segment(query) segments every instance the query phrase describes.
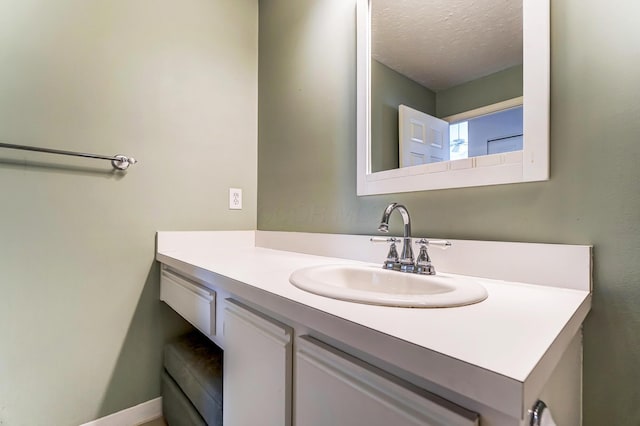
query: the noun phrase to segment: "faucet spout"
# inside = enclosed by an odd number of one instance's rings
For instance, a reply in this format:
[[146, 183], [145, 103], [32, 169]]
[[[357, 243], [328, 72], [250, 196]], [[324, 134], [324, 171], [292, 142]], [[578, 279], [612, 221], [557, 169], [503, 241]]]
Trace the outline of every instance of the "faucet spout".
[[414, 272], [415, 268], [411, 237], [411, 223], [409, 213], [405, 206], [397, 203], [391, 203], [386, 208], [383, 213], [380, 224], [378, 228], [379, 232], [388, 232], [389, 220], [392, 212], [396, 210], [401, 214], [404, 228], [403, 237], [403, 244], [401, 256], [399, 260], [402, 272]]

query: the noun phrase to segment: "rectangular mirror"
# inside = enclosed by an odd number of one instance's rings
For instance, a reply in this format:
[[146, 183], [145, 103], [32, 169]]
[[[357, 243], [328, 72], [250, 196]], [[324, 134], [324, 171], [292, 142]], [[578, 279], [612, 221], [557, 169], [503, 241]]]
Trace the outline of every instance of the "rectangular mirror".
[[358, 195], [366, 195], [547, 180], [549, 175], [549, 0], [461, 0], [454, 2], [447, 0], [358, 0]]

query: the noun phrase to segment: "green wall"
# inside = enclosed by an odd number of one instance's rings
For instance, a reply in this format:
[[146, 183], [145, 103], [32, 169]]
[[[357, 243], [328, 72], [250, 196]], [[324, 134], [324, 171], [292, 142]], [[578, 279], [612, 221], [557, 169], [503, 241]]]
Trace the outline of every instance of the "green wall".
[[[391, 200], [407, 204], [412, 214], [414, 235], [434, 237], [578, 244], [594, 244], [594, 303], [584, 328], [584, 425], [640, 425], [640, 268], [640, 193], [639, 189], [640, 135], [640, 34], [640, 3], [624, 0], [613, 6], [609, 2], [569, 0], [552, 2], [551, 179], [546, 182], [363, 197], [356, 197], [355, 9], [353, 3], [341, 0], [310, 1], [262, 0], [260, 18], [258, 228], [264, 230], [374, 234], [382, 210]], [[302, 51], [309, 61], [298, 61]]]
[[[184, 321], [159, 300], [158, 268], [154, 260], [156, 230], [256, 229], [257, 111], [257, 0], [158, 0], [3, 0], [0, 4], [0, 141], [113, 155], [119, 153], [136, 157], [140, 162], [123, 175], [113, 173], [107, 162], [0, 149], [0, 424], [4, 426], [74, 426], [160, 396], [161, 348], [165, 339], [189, 328]], [[228, 187], [244, 188], [244, 211], [228, 211]]]
[[436, 110], [437, 117], [445, 117], [464, 112], [514, 98], [519, 97], [523, 95], [523, 65], [519, 65], [455, 86], [437, 92], [436, 99]]

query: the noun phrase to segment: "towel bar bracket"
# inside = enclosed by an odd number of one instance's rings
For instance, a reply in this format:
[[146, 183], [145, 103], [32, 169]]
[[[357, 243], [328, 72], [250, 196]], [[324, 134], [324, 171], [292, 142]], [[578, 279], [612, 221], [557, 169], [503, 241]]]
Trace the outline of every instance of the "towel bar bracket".
[[111, 161], [112, 166], [116, 169], [121, 170], [127, 170], [129, 166], [137, 163], [137, 160], [132, 157], [122, 156], [124, 155], [116, 155]]

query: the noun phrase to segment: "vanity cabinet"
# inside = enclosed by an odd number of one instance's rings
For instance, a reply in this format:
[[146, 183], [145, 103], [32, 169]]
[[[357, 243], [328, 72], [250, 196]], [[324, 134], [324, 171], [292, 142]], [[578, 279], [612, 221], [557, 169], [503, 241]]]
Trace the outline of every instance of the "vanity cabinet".
[[[314, 328], [312, 319], [307, 322], [285, 316], [261, 305], [258, 299], [246, 300], [246, 294], [236, 294], [230, 282], [223, 278], [207, 281], [163, 265], [161, 279], [161, 298], [224, 350], [223, 371], [223, 420], [225, 426], [259, 425], [264, 426], [324, 426], [328, 425], [357, 426], [365, 424], [369, 426], [477, 426], [481, 423], [487, 426], [522, 426], [524, 419], [508, 418], [473, 400], [460, 400], [452, 394], [439, 392], [407, 379], [391, 366], [379, 365], [375, 360], [352, 348], [349, 339], [327, 340]], [[348, 323], [341, 323], [338, 328], [349, 328]]]
[[[230, 297], [216, 299], [217, 293], [227, 293], [202, 286], [197, 279], [185, 276], [164, 267], [161, 278], [161, 299], [224, 349], [223, 376], [223, 419], [225, 426], [259, 425], [264, 426], [324, 426], [328, 425], [411, 426], [425, 425], [442, 426], [475, 426], [479, 424], [477, 414], [457, 406], [307, 335], [296, 334], [294, 328], [279, 321]], [[215, 323], [216, 311], [221, 311], [222, 335], [215, 335]]]
[[224, 347], [223, 378], [223, 417], [225, 426], [261, 425], [266, 426], [291, 426], [291, 412], [292, 332], [290, 328], [271, 319], [231, 299], [225, 300], [223, 333]]
[[[336, 260], [298, 252], [295, 241], [281, 244], [277, 239], [271, 248], [255, 247], [249, 237], [261, 235], [237, 231], [231, 239], [228, 232], [159, 234], [157, 259], [162, 263], [161, 298], [224, 350], [224, 426], [265, 425], [305, 426], [328, 425], [442, 425], [523, 426], [529, 423], [528, 409], [539, 399], [548, 404], [558, 425], [579, 426], [581, 422], [581, 325], [590, 307], [590, 247], [456, 241], [464, 264], [479, 268], [492, 264], [499, 273], [506, 273], [499, 262], [507, 253], [515, 259], [509, 281], [479, 278], [490, 295], [484, 302], [465, 307], [439, 310], [388, 308], [329, 299], [304, 292], [288, 283], [293, 272], [309, 265], [334, 264]], [[311, 239], [315, 247], [361, 246], [368, 243], [368, 237], [303, 235], [295, 238]], [[535, 285], [517, 279], [524, 278], [543, 283], [559, 277], [576, 288]], [[530, 269], [530, 258], [540, 259], [549, 269]], [[472, 269], [456, 271], [477, 277]], [[539, 317], [539, 306], [545, 306], [545, 316]], [[286, 242], [293, 236], [277, 234]]]
[[479, 420], [477, 414], [461, 408], [398, 379], [355, 358], [308, 336], [303, 336], [296, 340], [295, 369], [295, 424], [307, 426], [323, 426], [330, 425], [353, 426], [365, 425], [372, 426], [417, 426], [421, 425], [446, 426], [479, 426]]

